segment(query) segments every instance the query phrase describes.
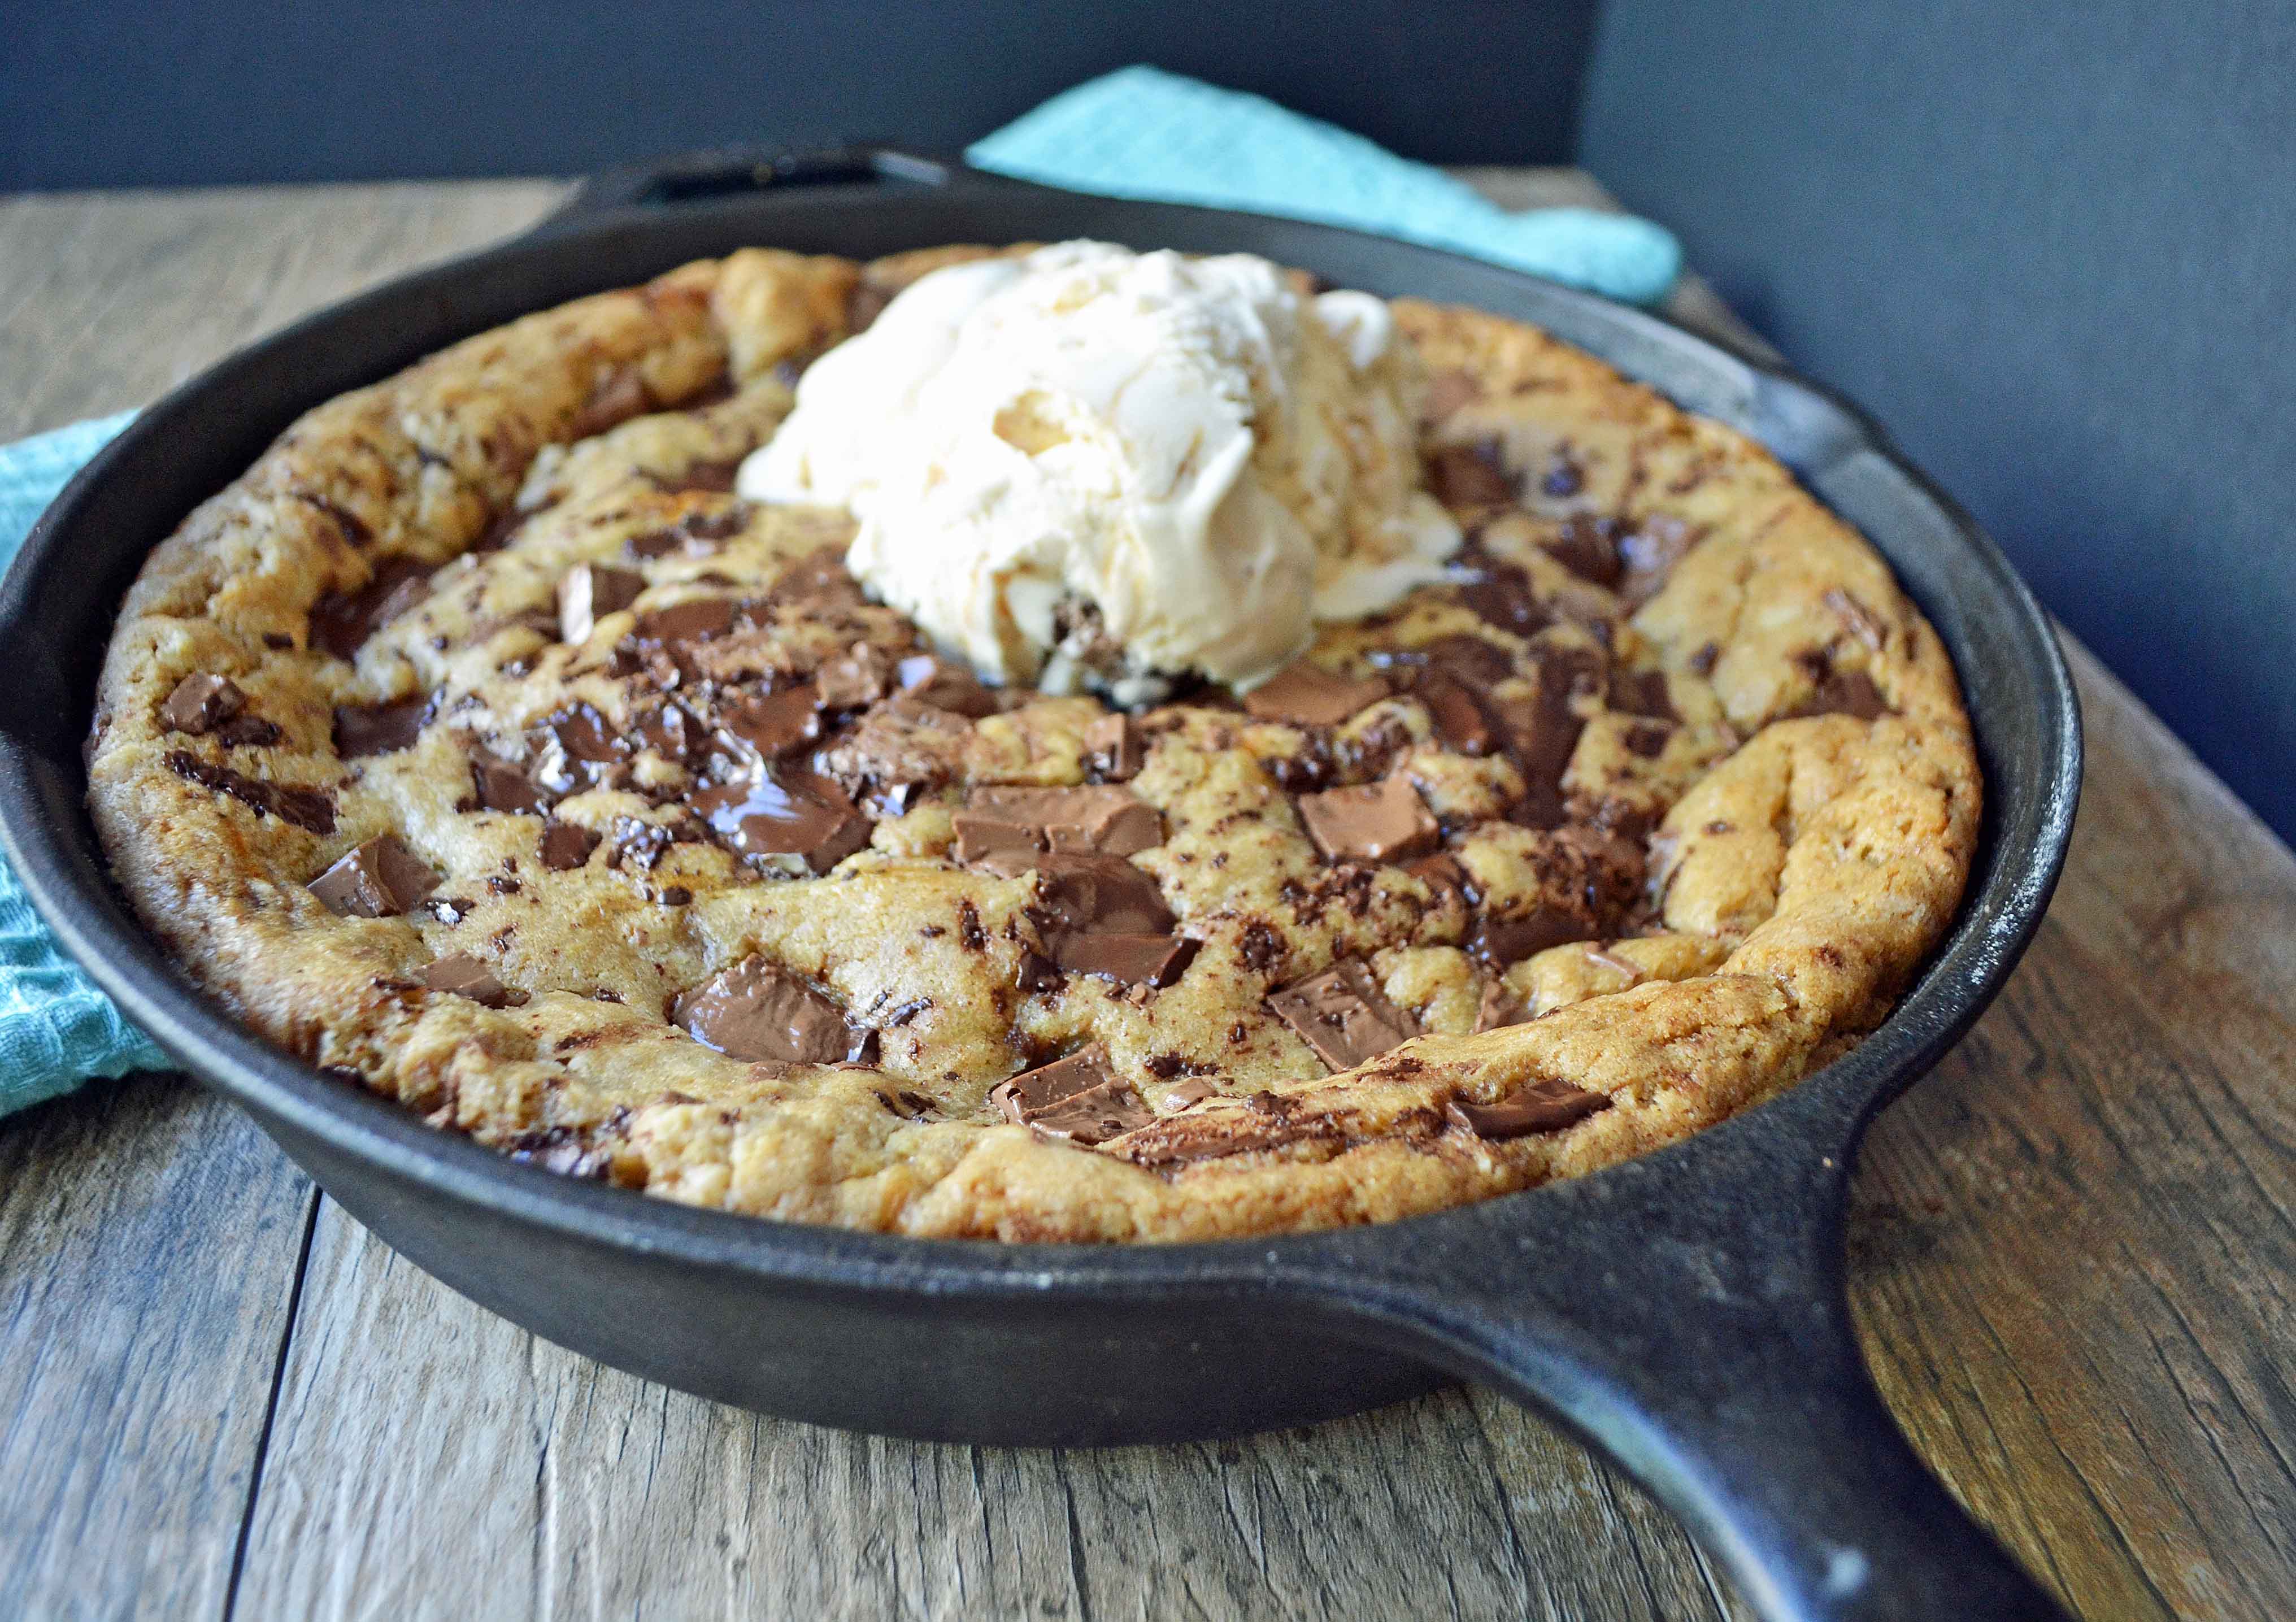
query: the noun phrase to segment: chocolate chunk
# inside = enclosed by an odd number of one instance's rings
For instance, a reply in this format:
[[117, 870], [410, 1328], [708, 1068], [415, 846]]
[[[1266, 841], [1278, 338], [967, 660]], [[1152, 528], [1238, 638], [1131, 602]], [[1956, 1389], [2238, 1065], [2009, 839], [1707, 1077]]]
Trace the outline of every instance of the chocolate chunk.
[[1715, 642], [1708, 641], [1701, 645], [1690, 654], [1686, 661], [1687, 667], [1693, 674], [1703, 678], [1710, 676], [1720, 656], [1720, 649]]
[[1702, 536], [1681, 519], [1654, 513], [1640, 520], [1635, 528], [1618, 536], [1617, 542], [1623, 567], [1617, 591], [1630, 607], [1641, 604], [1661, 588], [1676, 565], [1692, 548]]
[[938, 656], [926, 654], [902, 659], [896, 670], [900, 692], [922, 703], [975, 719], [997, 712], [997, 699], [965, 667]]
[[1480, 397], [1480, 384], [1472, 374], [1463, 370], [1452, 369], [1438, 373], [1431, 379], [1423, 413], [1423, 420], [1431, 424], [1441, 422], [1459, 409]]
[[847, 652], [824, 663], [816, 674], [815, 682], [822, 707], [832, 710], [862, 709], [882, 697], [890, 681], [890, 664], [884, 654], [867, 643], [855, 643]]
[[1103, 782], [1126, 782], [1136, 774], [1144, 762], [1144, 742], [1136, 720], [1131, 715], [1117, 711], [1099, 717], [1087, 727], [1083, 736], [1084, 763], [1087, 772]]
[[227, 677], [209, 673], [193, 673], [179, 680], [160, 708], [160, 720], [170, 730], [193, 735], [207, 733], [241, 713], [247, 700], [243, 691]]
[[655, 401], [635, 366], [613, 365], [600, 373], [594, 379], [590, 397], [566, 426], [563, 438], [569, 441], [578, 441], [596, 436], [653, 408]]
[[470, 757], [476, 799], [480, 807], [492, 811], [539, 815], [545, 807], [545, 795], [522, 767], [483, 750], [473, 749]]
[[586, 642], [593, 633], [597, 618], [629, 606], [645, 588], [644, 578], [637, 572], [597, 563], [585, 563], [575, 566], [560, 578], [556, 589], [558, 638], [562, 642], [573, 645]]
[[1161, 989], [1177, 982], [1198, 954], [1201, 943], [1193, 938], [1164, 934], [1090, 931], [1053, 931], [1046, 942], [1053, 962], [1066, 972], [1102, 977], [1127, 986], [1144, 985]]
[[677, 997], [671, 1019], [701, 1044], [740, 1061], [830, 1064], [843, 1061], [854, 1046], [853, 1036], [838, 1007], [796, 976], [753, 954]]
[[1862, 670], [1828, 668], [1809, 700], [1793, 713], [1801, 717], [1843, 714], [1871, 722], [1893, 712], [1870, 676]]
[[463, 996], [492, 1009], [523, 1005], [529, 999], [528, 992], [505, 987], [480, 958], [459, 953], [435, 961], [425, 968], [421, 976], [423, 984], [431, 990]]
[[1529, 791], [1525, 808], [1533, 825], [1552, 825], [1562, 815], [1557, 784], [1574, 751], [1584, 725], [1574, 701], [1603, 690], [1605, 658], [1597, 649], [1543, 640], [1533, 646], [1535, 692], [1529, 695], [1494, 699], [1488, 707], [1507, 734], [1507, 751], [1522, 773]]
[[433, 566], [403, 556], [386, 559], [377, 565], [369, 585], [353, 594], [330, 593], [321, 597], [310, 611], [309, 641], [339, 658], [351, 659], [370, 635], [427, 596]]
[[865, 599], [859, 585], [844, 564], [845, 550], [840, 546], [824, 546], [797, 560], [776, 579], [770, 592], [770, 602], [818, 614], [861, 606]]
[[528, 735], [531, 751], [529, 773], [547, 793], [562, 796], [578, 792], [603, 780], [627, 752], [603, 715], [587, 703], [579, 703], [547, 717], [540, 728]]
[[873, 706], [861, 717], [857, 726], [817, 752], [816, 764], [856, 800], [881, 808], [884, 815], [900, 815], [918, 796], [949, 782], [961, 766], [972, 724], [964, 717], [902, 695]]
[[1155, 1118], [1129, 1085], [1111, 1074], [1105, 1048], [1096, 1044], [1002, 1083], [991, 1092], [991, 1101], [1010, 1122], [1027, 1125], [1038, 1133], [1087, 1146], [1104, 1142]]
[[1469, 443], [1439, 447], [1426, 456], [1427, 485], [1440, 503], [1454, 510], [1511, 504], [1516, 497], [1516, 484], [1505, 467], [1500, 441], [1495, 437], [1486, 437]]
[[700, 747], [702, 736], [700, 724], [685, 709], [676, 704], [667, 703], [654, 706], [636, 718], [632, 731], [637, 747], [651, 750], [667, 762], [683, 763]]
[[372, 705], [338, 706], [333, 714], [333, 742], [338, 756], [345, 760], [403, 750], [414, 743], [432, 714], [432, 699], [419, 695], [409, 699]]
[[1464, 684], [1446, 675], [1432, 674], [1423, 676], [1414, 688], [1414, 693], [1427, 709], [1436, 739], [1447, 748], [1475, 758], [1488, 755], [1499, 747], [1499, 734], [1480, 703]]
[[[1541, 540], [1547, 553], [1579, 577], [1607, 588], [1618, 585], [1624, 567], [1618, 539], [1618, 527], [1614, 520], [1580, 514], [1565, 520], [1552, 537]], [[1548, 494], [1574, 495], [1575, 490], [1557, 493], [1550, 488]]]
[[553, 819], [545, 822], [540, 840], [540, 856], [545, 866], [553, 871], [567, 871], [585, 865], [601, 840], [598, 834], [581, 825]]
[[666, 646], [701, 641], [727, 633], [733, 627], [736, 610], [733, 601], [724, 597], [704, 597], [690, 599], [640, 615], [632, 632], [637, 643]]
[[1527, 913], [1510, 916], [1485, 916], [1480, 919], [1466, 946], [1470, 954], [1495, 967], [1504, 967], [1555, 946], [1595, 938], [1600, 931], [1594, 922], [1568, 908], [1541, 903]]
[[1404, 863], [1404, 870], [1439, 892], [1447, 889], [1458, 895], [1464, 902], [1468, 899], [1469, 883], [1465, 870], [1455, 857], [1447, 853], [1439, 852]]
[[1566, 446], [1555, 451], [1540, 482], [1540, 491], [1544, 496], [1555, 500], [1565, 500], [1580, 493], [1584, 487], [1584, 472]]
[[1092, 854], [1054, 853], [1037, 856], [1029, 863], [1039, 874], [1035, 912], [1047, 933], [1089, 931], [1125, 934], [1161, 935], [1171, 930], [1176, 921], [1152, 877], [1123, 857]]
[[309, 890], [338, 915], [373, 918], [395, 917], [412, 910], [434, 890], [440, 881], [433, 870], [407, 849], [395, 834], [385, 834], [368, 840], [346, 854], [309, 883]]
[[1026, 950], [1015, 974], [1015, 987], [1025, 994], [1040, 994], [1057, 990], [1063, 983], [1063, 975], [1058, 965], [1049, 959], [1032, 950]]
[[283, 730], [273, 722], [256, 715], [242, 713], [228, 719], [216, 729], [215, 734], [225, 745], [232, 747], [267, 747], [277, 743], [283, 735]]
[[1219, 1091], [1215, 1085], [1201, 1077], [1191, 1077], [1181, 1081], [1166, 1093], [1163, 1102], [1168, 1109], [1177, 1111], [1210, 1098], [1220, 1096]]
[[720, 736], [760, 759], [772, 759], [819, 738], [822, 731], [820, 694], [814, 683], [808, 682], [728, 706], [720, 723]]
[[1611, 1099], [1604, 1094], [1587, 1091], [1557, 1078], [1544, 1078], [1521, 1085], [1495, 1104], [1485, 1105], [1457, 1099], [1446, 1105], [1446, 1114], [1454, 1123], [1486, 1139], [1499, 1140], [1560, 1131], [1611, 1105]]
[[686, 799], [728, 847], [758, 866], [793, 876], [800, 872], [824, 873], [870, 842], [870, 824], [834, 782], [801, 767], [782, 766], [693, 791]]
[[1308, 1044], [1333, 1073], [1350, 1069], [1412, 1039], [1417, 1034], [1409, 1020], [1390, 1003], [1364, 959], [1348, 957], [1325, 971], [1268, 995], [1269, 1008]]
[[[734, 488], [741, 458], [695, 460], [677, 473], [647, 472], [644, 476], [664, 494], [695, 492], [730, 494]], [[684, 408], [693, 409], [690, 403]]]
[[211, 791], [226, 794], [258, 815], [268, 815], [316, 834], [332, 833], [335, 823], [335, 806], [332, 797], [327, 791], [261, 780], [202, 760], [186, 751], [174, 750], [163, 757], [163, 763], [177, 775]]
[[1338, 789], [1301, 798], [1298, 807], [1309, 836], [1326, 859], [1396, 862], [1427, 853], [1440, 842], [1440, 828], [1407, 778], [1393, 774], [1365, 787]]
[[1493, 975], [1485, 980], [1480, 997], [1475, 1031], [1480, 1033], [1528, 1022], [1529, 1012], [1521, 999], [1513, 993], [1499, 977]]
[[1241, 697], [1244, 710], [1258, 719], [1306, 725], [1337, 725], [1370, 705], [1390, 696], [1390, 684], [1377, 676], [1353, 678], [1341, 676], [1304, 659], [1292, 663]]
[[1672, 705], [1666, 674], [1659, 669], [1636, 672], [1612, 672], [1609, 684], [1608, 705], [1614, 711], [1672, 722], [1680, 719]]
[[1514, 657], [1505, 649], [1479, 635], [1456, 633], [1438, 638], [1417, 651], [1421, 662], [1431, 675], [1441, 675], [1477, 692], [1496, 684], [1514, 673]]
[[1887, 646], [1887, 632], [1878, 617], [1853, 594], [1842, 588], [1828, 588], [1821, 599], [1857, 640], [1872, 651], [1879, 653]]
[[1528, 573], [1517, 565], [1496, 559], [1475, 547], [1460, 555], [1464, 576], [1460, 590], [1463, 603], [1488, 624], [1519, 635], [1529, 636], [1553, 624], [1554, 617], [1532, 589]]
[[1126, 856], [1162, 844], [1166, 835], [1161, 814], [1128, 791], [1111, 786], [1057, 789], [981, 787], [972, 790], [965, 808], [954, 817], [959, 861], [972, 862], [993, 855], [1046, 850]]
[[1674, 732], [1674, 724], [1668, 722], [1637, 721], [1626, 731], [1622, 741], [1628, 752], [1644, 758], [1655, 758], [1662, 754]]

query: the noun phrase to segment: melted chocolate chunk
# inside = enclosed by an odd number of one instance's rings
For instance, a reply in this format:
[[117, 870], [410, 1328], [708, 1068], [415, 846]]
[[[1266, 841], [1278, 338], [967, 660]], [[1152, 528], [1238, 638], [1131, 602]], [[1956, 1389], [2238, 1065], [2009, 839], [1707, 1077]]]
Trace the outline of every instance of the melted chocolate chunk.
[[1301, 798], [1298, 808], [1310, 837], [1325, 859], [1398, 862], [1429, 852], [1440, 842], [1440, 829], [1408, 778], [1392, 774], [1365, 787], [1338, 789]]
[[1493, 557], [1476, 546], [1462, 552], [1459, 561], [1465, 574], [1460, 590], [1463, 603], [1488, 624], [1527, 638], [1554, 623], [1554, 615], [1534, 593], [1527, 571], [1516, 565]]
[[557, 632], [560, 641], [570, 644], [583, 643], [591, 636], [598, 618], [629, 606], [644, 589], [645, 580], [638, 572], [595, 563], [582, 563], [568, 570], [556, 584]]
[[1499, 747], [1499, 734], [1481, 704], [1466, 686], [1447, 675], [1437, 673], [1423, 676], [1413, 691], [1427, 709], [1436, 739], [1447, 748], [1475, 758], [1488, 755]]
[[482, 961], [470, 954], [458, 953], [437, 960], [426, 966], [420, 978], [430, 990], [463, 996], [494, 1010], [522, 1005], [529, 999], [527, 991], [505, 987]]
[[1131, 715], [1117, 711], [1099, 717], [1087, 727], [1083, 737], [1084, 764], [1088, 773], [1103, 782], [1119, 782], [1131, 780], [1144, 763], [1144, 741], [1136, 720]]
[[480, 808], [492, 811], [538, 815], [545, 808], [545, 796], [523, 768], [480, 749], [472, 749], [470, 758], [475, 796]]
[[1325, 971], [1268, 995], [1268, 1007], [1309, 1044], [1333, 1074], [1350, 1069], [1405, 1043], [1418, 1034], [1410, 1020], [1390, 1003], [1364, 959], [1348, 957]]
[[703, 734], [701, 725], [689, 712], [673, 702], [652, 707], [636, 718], [632, 731], [636, 747], [652, 750], [666, 761], [683, 764], [701, 747]]
[[824, 873], [869, 843], [870, 824], [833, 781], [798, 766], [782, 766], [693, 791], [686, 799], [724, 843], [757, 866], [794, 876], [800, 872]]
[[721, 597], [693, 598], [640, 615], [631, 633], [637, 645], [669, 646], [702, 641], [728, 633], [734, 624], [735, 606], [731, 599]]
[[403, 556], [386, 559], [377, 565], [369, 585], [354, 594], [330, 593], [321, 597], [310, 610], [309, 642], [339, 658], [349, 660], [373, 633], [427, 597], [433, 566]]
[[433, 700], [423, 694], [413, 698], [373, 705], [338, 706], [333, 712], [333, 742], [338, 756], [344, 759], [359, 758], [406, 750], [415, 742], [432, 715]]
[[227, 767], [209, 764], [185, 751], [175, 750], [163, 757], [165, 766], [179, 776], [214, 791], [228, 795], [258, 814], [271, 815], [315, 833], [332, 833], [335, 823], [334, 798], [326, 791], [270, 782], [249, 776]]
[[1587, 1091], [1556, 1078], [1544, 1078], [1524, 1085], [1494, 1104], [1486, 1105], [1456, 1099], [1447, 1105], [1446, 1114], [1454, 1123], [1486, 1139], [1499, 1140], [1560, 1131], [1610, 1106], [1612, 1101], [1605, 1094]]
[[1439, 852], [1402, 864], [1404, 869], [1439, 893], [1447, 889], [1457, 895], [1464, 904], [1469, 898], [1469, 881], [1465, 870], [1455, 857], [1447, 853]]
[[1652, 514], [1641, 519], [1636, 527], [1620, 534], [1617, 539], [1623, 570], [1616, 589], [1631, 609], [1648, 600], [1662, 587], [1676, 564], [1693, 548], [1701, 535], [1683, 520], [1668, 515]]
[[1127, 856], [1163, 844], [1166, 831], [1160, 813], [1124, 789], [1098, 786], [1064, 789], [980, 787], [971, 791], [965, 808], [954, 817], [958, 860], [966, 862], [1048, 851]]
[[1486, 437], [1469, 443], [1439, 447], [1425, 458], [1428, 487], [1444, 506], [1456, 510], [1508, 504], [1516, 498], [1516, 482], [1505, 467], [1501, 442], [1495, 437]]
[[586, 703], [578, 703], [547, 718], [537, 731], [528, 734], [531, 752], [529, 773], [545, 791], [556, 797], [577, 793], [605, 779], [627, 752], [602, 714]]
[[[1611, 588], [1619, 584], [1624, 566], [1618, 538], [1619, 526], [1611, 520], [1580, 514], [1563, 521], [1553, 537], [1541, 540], [1545, 550], [1577, 575], [1597, 585]], [[1550, 489], [1549, 494], [1574, 495], [1575, 490], [1558, 493]]]
[[1333, 726], [1390, 694], [1388, 682], [1377, 676], [1353, 678], [1340, 676], [1304, 659], [1294, 662], [1242, 696], [1242, 707], [1256, 719], [1304, 725]]
[[1480, 918], [1466, 946], [1471, 955], [1496, 967], [1503, 967], [1558, 945], [1595, 938], [1599, 928], [1572, 909], [1541, 904], [1524, 914]]
[[209, 673], [193, 673], [179, 680], [160, 706], [160, 718], [168, 730], [199, 736], [212, 731], [242, 713], [247, 701], [243, 691], [227, 677]]
[[578, 824], [553, 820], [545, 822], [541, 836], [539, 850], [544, 864], [552, 871], [567, 871], [585, 865], [601, 840], [598, 834]]
[[384, 833], [349, 850], [308, 885], [311, 892], [338, 915], [373, 918], [395, 917], [412, 910], [434, 890], [440, 881], [435, 872], [406, 848], [396, 835]]
[[824, 663], [816, 673], [815, 683], [823, 708], [838, 711], [865, 709], [883, 696], [891, 680], [890, 662], [883, 653], [866, 643], [855, 643], [848, 651]]
[[922, 654], [902, 659], [896, 670], [900, 692], [919, 702], [977, 720], [997, 712], [997, 699], [967, 668], [935, 655]]
[[738, 750], [768, 761], [818, 739], [822, 733], [821, 696], [815, 684], [808, 682], [781, 691], [742, 700], [726, 709], [720, 725], [720, 736]]
[[1680, 719], [1671, 702], [1667, 677], [1662, 670], [1633, 672], [1612, 671], [1609, 684], [1608, 705], [1614, 711], [1671, 722]]
[[[1092, 854], [1031, 854], [1025, 865], [1015, 865], [1007, 875], [1033, 867], [1039, 874], [1036, 903], [1031, 909], [1047, 935], [1086, 931], [1159, 936], [1170, 930], [1176, 921], [1153, 878], [1123, 857]], [[1003, 864], [990, 863], [989, 871], [997, 872]]]
[[677, 997], [671, 1019], [701, 1044], [738, 1060], [825, 1065], [843, 1061], [856, 1045], [854, 1037], [838, 1007], [796, 976], [753, 954]]

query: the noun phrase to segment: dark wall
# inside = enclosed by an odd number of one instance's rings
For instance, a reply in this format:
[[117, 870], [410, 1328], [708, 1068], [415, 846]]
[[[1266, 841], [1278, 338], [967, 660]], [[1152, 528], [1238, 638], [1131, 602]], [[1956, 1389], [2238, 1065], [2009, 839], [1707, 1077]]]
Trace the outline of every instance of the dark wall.
[[1265, 94], [1430, 161], [1566, 161], [1595, 0], [1444, 0], [1420, 7], [1366, 0], [1267, 7], [1179, 1], [1154, 5], [1024, 0], [811, 0], [746, 5], [672, 0], [644, 5], [573, 0], [548, 6], [389, 0], [282, 6], [254, 0], [164, 0], [129, 8], [60, 0], [13, 8], [0, 41], [0, 189], [572, 172], [680, 148], [742, 142], [877, 136], [950, 152], [1081, 79], [1139, 61]]
[[1610, 0], [1584, 102], [1582, 160], [1628, 202], [1679, 230], [1693, 263], [1801, 366], [1860, 398], [1999, 537], [2049, 604], [2286, 838], [2296, 831], [2296, 8], [2207, 0], [2037, 5], [2027, 0], [1767, 0], [1761, 6]]

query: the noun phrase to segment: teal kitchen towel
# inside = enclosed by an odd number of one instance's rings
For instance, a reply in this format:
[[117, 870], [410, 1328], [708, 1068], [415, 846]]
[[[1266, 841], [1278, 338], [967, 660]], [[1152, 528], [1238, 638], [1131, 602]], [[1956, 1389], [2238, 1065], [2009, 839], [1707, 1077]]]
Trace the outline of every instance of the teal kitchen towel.
[[1364, 138], [1263, 100], [1139, 65], [1114, 72], [1063, 93], [967, 150], [975, 167], [1069, 189], [1115, 196], [1196, 203], [1332, 223], [1444, 248], [1643, 305], [1656, 303], [1671, 289], [1682, 264], [1679, 246], [1665, 229], [1635, 217], [1571, 208], [1508, 213], [1439, 169], [1402, 159]]
[[[1439, 170], [1398, 158], [1368, 141], [1260, 99], [1137, 66], [1078, 86], [972, 146], [966, 155], [976, 166], [1073, 190], [1227, 207], [1345, 225], [1456, 250], [1638, 303], [1656, 302], [1673, 285], [1681, 262], [1677, 244], [1663, 229], [1634, 217], [1569, 208], [1510, 215]], [[69, 1090], [85, 1079], [167, 1066], [166, 1057], [63, 955], [34, 913], [12, 873], [0, 861], [0, 1115]], [[127, 413], [0, 446], [0, 565], [11, 559], [33, 521], [72, 473], [130, 419]]]
[[[68, 1091], [91, 1077], [119, 1077], [133, 1070], [168, 1068], [168, 1059], [109, 1001], [57, 946], [33, 910], [12, 870], [0, 860], [0, 1114]], [[70, 477], [134, 416], [129, 413], [73, 425], [0, 447], [0, 566], [12, 560], [32, 524]]]

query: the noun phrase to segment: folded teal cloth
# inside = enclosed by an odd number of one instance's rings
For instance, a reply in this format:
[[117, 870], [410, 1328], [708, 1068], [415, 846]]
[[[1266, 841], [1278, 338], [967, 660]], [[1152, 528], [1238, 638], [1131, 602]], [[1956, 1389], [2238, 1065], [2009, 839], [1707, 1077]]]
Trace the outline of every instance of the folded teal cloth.
[[976, 167], [1069, 189], [1115, 196], [1198, 203], [1341, 225], [1450, 250], [1643, 305], [1662, 299], [1678, 275], [1682, 254], [1672, 234], [1644, 219], [1570, 207], [1509, 214], [1439, 169], [1399, 158], [1364, 138], [1259, 98], [1136, 65], [1066, 91], [968, 149], [966, 158]]
[[[111, 1003], [61, 950], [37, 916], [12, 870], [0, 860], [0, 1114], [13, 1110], [70, 1090], [86, 1078], [169, 1066], [168, 1058]], [[12, 560], [32, 524], [70, 477], [131, 419], [133, 412], [79, 423], [0, 447], [0, 566]]]
[[[1139, 66], [1078, 86], [970, 148], [967, 158], [978, 167], [1062, 187], [1111, 195], [1193, 202], [1345, 225], [1456, 250], [1639, 303], [1662, 299], [1679, 272], [1680, 250], [1670, 234], [1644, 220], [1570, 208], [1509, 215], [1439, 170], [1398, 158], [1368, 141], [1260, 99]], [[0, 860], [0, 1115], [67, 1091], [86, 1079], [166, 1066], [168, 1061], [61, 952], [33, 912], [12, 872]], [[12, 558], [35, 520], [74, 471], [130, 420], [130, 412], [0, 446], [0, 566]]]

